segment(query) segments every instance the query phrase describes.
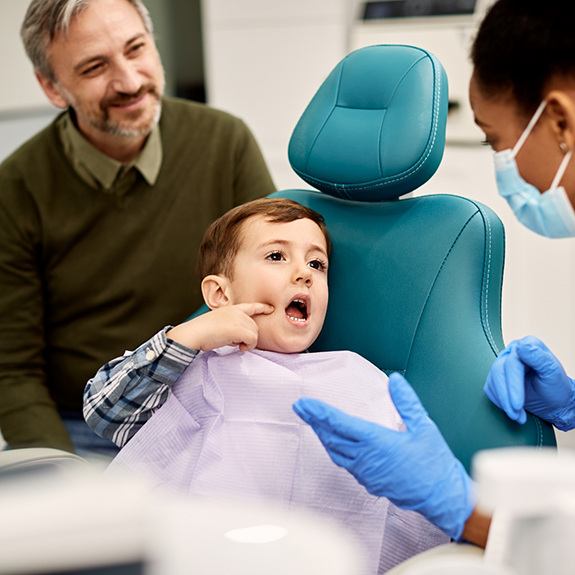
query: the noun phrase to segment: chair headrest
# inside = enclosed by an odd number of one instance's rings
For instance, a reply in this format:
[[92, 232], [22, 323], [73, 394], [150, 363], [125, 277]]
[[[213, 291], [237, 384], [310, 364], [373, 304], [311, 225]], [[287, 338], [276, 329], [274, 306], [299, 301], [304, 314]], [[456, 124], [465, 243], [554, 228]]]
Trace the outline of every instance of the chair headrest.
[[291, 166], [301, 178], [324, 193], [347, 199], [363, 201], [377, 201], [394, 199], [418, 188], [435, 173], [443, 156], [448, 103], [448, 82], [443, 66], [430, 52], [417, 47], [397, 45], [379, 45], [360, 49], [351, 53], [338, 64], [322, 85], [302, 115], [291, 137], [288, 153]]

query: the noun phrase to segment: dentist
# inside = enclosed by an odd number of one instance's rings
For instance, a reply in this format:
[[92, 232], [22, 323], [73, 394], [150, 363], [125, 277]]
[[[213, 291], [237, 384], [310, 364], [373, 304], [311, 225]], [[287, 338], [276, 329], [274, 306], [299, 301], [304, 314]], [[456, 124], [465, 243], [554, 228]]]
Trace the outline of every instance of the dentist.
[[[572, 155], [575, 144], [575, 3], [562, 0], [498, 0], [490, 9], [481, 25], [473, 45], [471, 55], [474, 69], [469, 92], [475, 119], [493, 150], [497, 186], [522, 224], [537, 233], [552, 238], [575, 237], [575, 167]], [[390, 377], [390, 393], [407, 427], [407, 432], [395, 432], [345, 414], [318, 401], [304, 398], [294, 404], [294, 410], [314, 429], [334, 462], [348, 470], [372, 494], [386, 497], [399, 507], [416, 510], [456, 540], [465, 539], [484, 547], [491, 520], [476, 510], [473, 483], [431, 420], [408, 382], [397, 372]], [[513, 420], [525, 423], [527, 410], [564, 431], [575, 428], [575, 382], [567, 376], [561, 364], [544, 343], [532, 336], [512, 342], [493, 363], [484, 388], [485, 394]]]

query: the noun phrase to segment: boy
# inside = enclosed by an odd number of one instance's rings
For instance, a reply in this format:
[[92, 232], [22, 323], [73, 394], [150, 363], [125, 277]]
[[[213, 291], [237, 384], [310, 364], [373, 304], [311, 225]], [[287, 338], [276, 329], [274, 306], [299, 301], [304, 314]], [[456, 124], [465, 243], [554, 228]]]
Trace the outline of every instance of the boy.
[[260, 199], [231, 210], [209, 228], [201, 245], [198, 269], [202, 279], [202, 292], [211, 312], [173, 328], [166, 328], [137, 350], [106, 364], [86, 386], [84, 416], [93, 430], [124, 448], [109, 469], [135, 471], [148, 476], [154, 485], [190, 493], [276, 500], [328, 514], [354, 530], [367, 552], [366, 573], [380, 573], [413, 554], [448, 540], [446, 536], [417, 514], [396, 509], [387, 499], [370, 496], [346, 471], [333, 465], [311, 429], [297, 418], [290, 406], [303, 395], [311, 396], [393, 429], [401, 429], [402, 422], [387, 392], [387, 376], [358, 355], [347, 351], [301, 354], [315, 341], [323, 325], [328, 302], [327, 270], [331, 244], [322, 216], [288, 199]]

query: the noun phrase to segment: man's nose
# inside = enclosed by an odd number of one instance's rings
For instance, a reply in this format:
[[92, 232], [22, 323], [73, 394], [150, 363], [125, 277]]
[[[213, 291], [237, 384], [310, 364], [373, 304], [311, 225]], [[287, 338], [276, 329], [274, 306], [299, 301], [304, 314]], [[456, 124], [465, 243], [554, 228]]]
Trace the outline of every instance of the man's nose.
[[141, 78], [133, 63], [125, 59], [120, 59], [116, 64], [114, 68], [114, 76], [112, 82], [112, 88], [117, 92], [127, 94], [135, 94], [140, 88], [142, 84]]

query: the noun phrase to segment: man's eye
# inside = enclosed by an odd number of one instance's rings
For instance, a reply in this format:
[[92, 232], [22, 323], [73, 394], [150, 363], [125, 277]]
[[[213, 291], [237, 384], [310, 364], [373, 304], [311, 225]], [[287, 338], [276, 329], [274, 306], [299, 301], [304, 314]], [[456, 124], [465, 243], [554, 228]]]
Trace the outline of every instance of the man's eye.
[[482, 146], [491, 146], [492, 148], [492, 142], [486, 139], [484, 139], [481, 143]]
[[88, 68], [82, 72], [82, 75], [89, 75], [97, 73], [101, 68], [102, 64], [99, 63], [92, 66]]
[[325, 270], [327, 266], [326, 265], [323, 261], [319, 260], [313, 260], [308, 263], [309, 266], [320, 271], [321, 271]]
[[284, 257], [282, 253], [278, 251], [270, 253], [266, 257], [266, 259], [273, 261], [281, 261], [285, 258]]
[[144, 43], [141, 43], [130, 47], [129, 53], [132, 54], [136, 54], [142, 50], [144, 46]]

